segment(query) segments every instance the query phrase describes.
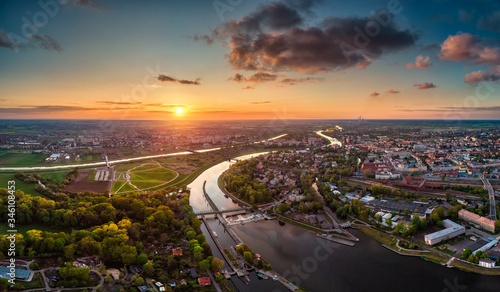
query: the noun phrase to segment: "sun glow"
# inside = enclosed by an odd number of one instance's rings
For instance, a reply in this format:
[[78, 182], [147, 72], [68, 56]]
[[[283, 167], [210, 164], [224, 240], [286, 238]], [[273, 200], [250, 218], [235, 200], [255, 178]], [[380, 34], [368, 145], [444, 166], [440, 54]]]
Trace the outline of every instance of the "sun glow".
[[176, 109], [176, 113], [178, 114], [182, 114], [184, 112], [183, 108], [180, 108], [180, 107]]

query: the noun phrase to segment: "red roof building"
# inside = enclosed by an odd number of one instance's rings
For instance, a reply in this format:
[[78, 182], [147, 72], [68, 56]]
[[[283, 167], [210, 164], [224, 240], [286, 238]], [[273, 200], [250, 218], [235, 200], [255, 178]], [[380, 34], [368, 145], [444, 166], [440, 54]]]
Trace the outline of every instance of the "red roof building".
[[198, 282], [200, 286], [207, 286], [211, 285], [211, 281], [209, 277], [200, 277], [202, 278], [198, 278]]

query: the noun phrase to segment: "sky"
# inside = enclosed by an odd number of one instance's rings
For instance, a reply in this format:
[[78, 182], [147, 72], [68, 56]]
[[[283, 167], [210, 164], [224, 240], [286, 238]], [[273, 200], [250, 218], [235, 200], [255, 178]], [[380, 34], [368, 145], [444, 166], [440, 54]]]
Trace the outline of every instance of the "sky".
[[242, 119], [355, 119], [360, 116], [366, 119], [499, 119], [500, 108], [500, 2], [491, 0], [465, 1], [439, 0], [433, 1], [377, 0], [343, 1], [290, 0], [270, 1], [228, 0], [157, 0], [143, 1], [51, 0], [29, 1], [0, 0], [0, 119], [177, 119], [209, 120]]

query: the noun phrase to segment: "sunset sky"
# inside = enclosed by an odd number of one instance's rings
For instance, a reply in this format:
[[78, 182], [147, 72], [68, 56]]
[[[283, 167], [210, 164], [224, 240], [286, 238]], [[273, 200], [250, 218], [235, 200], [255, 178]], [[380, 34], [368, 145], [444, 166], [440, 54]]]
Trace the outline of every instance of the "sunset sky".
[[225, 0], [215, 1], [166, 0], [158, 1], [123, 1], [65, 0], [17, 1], [0, 1], [0, 119], [104, 119], [271, 119], [285, 117], [289, 119], [354, 119], [361, 115], [367, 119], [498, 119], [500, 110], [500, 1], [400, 1], [395, 0], [337, 1], [290, 0], [276, 1]]

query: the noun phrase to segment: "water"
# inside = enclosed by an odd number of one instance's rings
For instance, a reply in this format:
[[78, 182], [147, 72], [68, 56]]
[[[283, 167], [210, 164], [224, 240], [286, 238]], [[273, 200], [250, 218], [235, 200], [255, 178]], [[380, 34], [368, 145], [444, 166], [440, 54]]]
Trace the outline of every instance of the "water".
[[[445, 267], [425, 261], [417, 257], [401, 256], [385, 248], [381, 244], [360, 232], [354, 231], [354, 235], [361, 239], [353, 248], [321, 239], [311, 233], [291, 225], [280, 226], [277, 221], [260, 221], [258, 222], [232, 226], [235, 231], [255, 252], [260, 254], [278, 272], [293, 282], [310, 291], [385, 291], [441, 291], [445, 292], [472, 291], [500, 291], [500, 277], [479, 275]], [[217, 180], [220, 174], [228, 168], [231, 163], [224, 162], [209, 169], [203, 173], [190, 185], [191, 191], [190, 201], [195, 211], [211, 209], [203, 196], [202, 188], [203, 182], [207, 181], [207, 192], [218, 207], [224, 209], [235, 207], [231, 199], [225, 198], [223, 193], [217, 188]], [[234, 275], [230, 283], [241, 291], [288, 291], [280, 284], [271, 280], [259, 280], [253, 272], [248, 286]], [[234, 246], [235, 242], [224, 230], [217, 220], [212, 219], [207, 221], [210, 226], [218, 235], [217, 239], [224, 248]], [[204, 225], [202, 229], [216, 257], [223, 258], [211, 238]], [[257, 154], [242, 157], [249, 158]]]
[[[190, 202], [195, 212], [209, 210], [211, 209], [203, 194], [203, 184], [206, 180], [206, 191], [219, 209], [222, 210], [240, 207], [230, 199], [225, 197], [223, 193], [218, 186], [218, 179], [221, 174], [228, 169], [234, 162], [225, 161], [210, 168], [205, 171], [200, 175], [190, 184], [187, 186], [191, 189]], [[244, 160], [269, 152], [263, 152], [261, 153], [251, 154], [238, 157], [235, 159]]]
[[263, 258], [271, 264], [273, 268], [293, 282], [310, 291], [385, 291], [500, 291], [500, 277], [479, 275], [445, 267], [425, 261], [417, 257], [401, 256], [385, 248], [381, 244], [360, 232], [354, 230], [354, 235], [361, 239], [354, 248], [327, 241], [317, 237], [313, 233], [307, 232], [288, 224], [281, 226], [275, 221], [262, 221], [234, 227], [235, 232], [256, 252], [261, 254]]

